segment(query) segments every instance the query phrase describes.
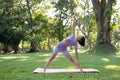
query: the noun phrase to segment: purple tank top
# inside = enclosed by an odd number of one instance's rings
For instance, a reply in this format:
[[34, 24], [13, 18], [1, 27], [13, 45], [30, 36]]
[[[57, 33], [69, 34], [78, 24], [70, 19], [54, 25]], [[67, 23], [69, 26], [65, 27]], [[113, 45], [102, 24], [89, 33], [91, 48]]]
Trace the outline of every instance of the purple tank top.
[[75, 34], [71, 34], [70, 36], [65, 39], [65, 40], [67, 44], [67, 46], [75, 46], [76, 49], [77, 47], [77, 42], [75, 36]]

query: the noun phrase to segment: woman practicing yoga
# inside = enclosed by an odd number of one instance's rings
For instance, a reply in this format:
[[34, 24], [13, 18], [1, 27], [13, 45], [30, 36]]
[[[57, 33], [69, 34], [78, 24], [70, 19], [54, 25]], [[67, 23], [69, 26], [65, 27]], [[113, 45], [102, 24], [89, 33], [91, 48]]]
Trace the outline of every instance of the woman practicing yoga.
[[[83, 72], [82, 68], [80, 67], [78, 55], [78, 51], [77, 48], [78, 50], [77, 42], [82, 46], [86, 45], [85, 44], [85, 40], [84, 36], [79, 36], [75, 37], [75, 25], [76, 27], [75, 22], [76, 24], [75, 20], [75, 16], [73, 16], [72, 25], [71, 29], [72, 29], [71, 33], [72, 32], [70, 36], [66, 38], [62, 41], [58, 43], [55, 47], [53, 51], [53, 53], [50, 58], [46, 64], [44, 68], [44, 74], [47, 68], [51, 62], [56, 56], [58, 53], [58, 52], [62, 52], [70, 61], [71, 63], [72, 61], [72, 64], [76, 66], [76, 68], [80, 69], [81, 72]], [[75, 47], [75, 51], [77, 62], [74, 61], [72, 57], [67, 50], [68, 45], [69, 46], [74, 46]]]

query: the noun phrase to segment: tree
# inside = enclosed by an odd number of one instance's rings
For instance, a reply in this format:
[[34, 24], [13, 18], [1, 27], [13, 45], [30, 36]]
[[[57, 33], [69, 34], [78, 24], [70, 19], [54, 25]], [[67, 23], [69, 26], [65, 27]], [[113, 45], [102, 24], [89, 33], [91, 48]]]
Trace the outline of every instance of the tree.
[[92, 0], [93, 8], [96, 18], [97, 26], [98, 30], [97, 34], [96, 47], [97, 48], [104, 47], [104, 49], [114, 49], [113, 45], [111, 43], [111, 39], [110, 35], [111, 27], [110, 23], [112, 12], [113, 14], [112, 10], [112, 6], [115, 2], [115, 0]]
[[78, 1], [77, 6], [77, 8], [84, 10], [81, 12], [82, 11], [78, 11], [76, 16], [77, 24], [76, 24], [79, 28], [80, 32], [85, 36], [86, 40], [86, 44], [85, 48], [87, 48], [92, 49], [94, 45], [95, 39], [94, 35], [95, 36], [96, 36], [95, 32], [96, 34], [96, 29], [95, 16], [93, 11], [92, 10], [92, 6], [88, 0], [81, 1], [84, 3], [82, 3]]
[[23, 15], [23, 14], [22, 10], [24, 10], [20, 8], [19, 5], [20, 1], [16, 0], [12, 1], [14, 0], [7, 0], [3, 1], [0, 1], [1, 2], [0, 11], [1, 11], [0, 14], [0, 19], [1, 17], [0, 22], [0, 41], [4, 46], [3, 50], [4, 50], [5, 53], [9, 52], [9, 45], [11, 46], [14, 51], [14, 53], [18, 53], [17, 52], [19, 48], [19, 44], [20, 40], [22, 40], [24, 36], [23, 31], [22, 33], [21, 27], [24, 23], [23, 18], [22, 19]]
[[[57, 19], [58, 17], [58, 22], [56, 26], [57, 27], [56, 30], [57, 28], [56, 33], [59, 35], [57, 36], [59, 41], [61, 41], [63, 38], [63, 34], [65, 33], [63, 33], [65, 30], [65, 26], [68, 26], [66, 24], [67, 24], [70, 18], [74, 13], [75, 7], [77, 6], [74, 1], [75, 0], [57, 0], [59, 1], [52, 3], [56, 6], [53, 6], [56, 8], [56, 12], [58, 12], [58, 14], [56, 14]], [[66, 21], [66, 22], [64, 26], [64, 21]]]
[[[34, 25], [35, 26], [33, 22], [33, 20], [32, 11], [35, 11], [31, 9], [34, 9], [34, 6], [37, 4], [43, 0], [38, 0], [38, 3], [37, 2], [37, 0], [32, 1], [28, 0], [26, 0], [26, 4], [28, 17], [27, 21], [29, 26], [32, 31], [33, 29]], [[32, 39], [30, 47], [30, 51], [28, 52], [34, 52], [38, 51], [37, 47], [37, 43], [33, 40]], [[30, 34], [31, 37], [33, 37], [34, 31], [33, 33], [33, 30]]]

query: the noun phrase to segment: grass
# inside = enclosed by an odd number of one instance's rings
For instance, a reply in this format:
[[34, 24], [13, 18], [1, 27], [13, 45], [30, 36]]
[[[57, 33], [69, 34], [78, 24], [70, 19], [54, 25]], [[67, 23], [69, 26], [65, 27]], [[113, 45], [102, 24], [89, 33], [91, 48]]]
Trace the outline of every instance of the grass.
[[[80, 61], [83, 68], [94, 68], [100, 70], [100, 73], [59, 73], [45, 74], [32, 74], [32, 71], [36, 68], [41, 67], [43, 68], [46, 62], [51, 54], [51, 51], [45, 51], [43, 52], [35, 53], [31, 53], [23, 54], [25, 53], [17, 54], [11, 54], [7, 55], [1, 54], [0, 57], [0, 80], [120, 80], [120, 54], [118, 51], [117, 53], [113, 55], [114, 54], [104, 54], [100, 55], [94, 54], [88, 54], [88, 52], [80, 53], [79, 56]], [[63, 56], [65, 55], [59, 54], [55, 60], [50, 64], [49, 68], [76, 68]], [[75, 56], [73, 52], [72, 55], [74, 58], [75, 60]]]

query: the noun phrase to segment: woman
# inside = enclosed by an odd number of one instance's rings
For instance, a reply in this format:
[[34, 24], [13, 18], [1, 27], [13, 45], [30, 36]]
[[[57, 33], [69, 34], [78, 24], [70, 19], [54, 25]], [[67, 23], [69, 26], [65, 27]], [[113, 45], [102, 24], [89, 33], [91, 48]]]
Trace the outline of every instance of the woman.
[[[72, 28], [71, 26], [72, 32], [71, 30], [72, 34], [71, 35], [62, 41], [57, 44], [53, 51], [53, 53], [45, 66], [44, 70], [44, 74], [47, 68], [51, 62], [56, 56], [58, 53], [58, 52], [62, 52], [70, 61], [72, 64], [76, 66], [76, 68], [80, 69], [81, 72], [83, 72], [82, 68], [80, 66], [79, 62], [78, 53], [77, 48], [78, 50], [77, 46], [77, 42], [82, 46], [86, 45], [85, 44], [85, 40], [84, 36], [77, 36], [75, 39], [75, 16], [73, 17]], [[75, 50], [76, 58], [78, 62], [76, 63], [73, 59], [72, 57], [67, 50], [68, 45], [69, 46], [74, 46], [75, 48]]]

